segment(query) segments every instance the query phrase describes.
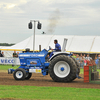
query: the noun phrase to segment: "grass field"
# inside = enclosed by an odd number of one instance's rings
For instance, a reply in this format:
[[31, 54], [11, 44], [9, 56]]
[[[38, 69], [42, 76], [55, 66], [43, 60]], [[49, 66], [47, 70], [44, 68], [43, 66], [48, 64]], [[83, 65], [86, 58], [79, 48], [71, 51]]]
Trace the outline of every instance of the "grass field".
[[2, 86], [1, 84], [0, 89], [0, 98], [13, 98], [22, 99], [26, 100], [24, 99], [31, 100], [100, 100], [100, 89], [94, 89], [78, 88], [62, 87], [45, 87], [29, 86]]
[[0, 65], [0, 70], [9, 70], [7, 69], [11, 68], [15, 69], [19, 67], [20, 66], [16, 66], [12, 67], [12, 65]]
[[[100, 100], [100, 89], [95, 89], [79, 88], [63, 87], [45, 87], [29, 86], [14, 86], [0, 85], [0, 99], [3, 98], [7, 98], [7, 100], [10, 98], [10, 99], [14, 99], [19, 100], [17, 99], [30, 100]], [[13, 67], [10, 65], [0, 65], [0, 70], [4, 70], [5, 71], [9, 68], [15, 68], [15, 69], [19, 66]], [[81, 68], [80, 73], [83, 74], [83, 69], [82, 70]], [[100, 73], [100, 70], [99, 71]]]

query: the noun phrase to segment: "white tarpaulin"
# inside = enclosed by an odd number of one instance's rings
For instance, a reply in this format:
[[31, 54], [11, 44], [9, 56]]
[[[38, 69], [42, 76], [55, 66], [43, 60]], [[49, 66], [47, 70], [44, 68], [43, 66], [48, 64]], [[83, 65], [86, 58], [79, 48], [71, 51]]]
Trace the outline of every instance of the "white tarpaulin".
[[76, 52], [91, 52], [91, 48], [93, 41], [94, 37], [92, 36], [74, 36], [72, 40], [72, 44], [71, 42], [69, 49], [68, 47], [68, 51], [72, 51], [71, 52], [73, 51]]
[[91, 52], [96, 52], [100, 53], [100, 36], [96, 36], [94, 39], [91, 50]]
[[[41, 45], [41, 49], [48, 49], [50, 45], [52, 48], [55, 48], [54, 40], [57, 39], [59, 43], [59, 45], [60, 43], [62, 47], [64, 39], [65, 38], [69, 39], [68, 40], [66, 48], [67, 53], [68, 52], [77, 52], [82, 53], [80, 52], [85, 53], [100, 53], [100, 46], [99, 48], [100, 40], [100, 36], [79, 36], [63, 35], [36, 35], [35, 38], [36, 36], [35, 41], [35, 50], [39, 50], [39, 45]], [[20, 51], [27, 49], [25, 48], [30, 48], [30, 50], [33, 50], [33, 36], [30, 37], [20, 42], [13, 46], [7, 48], [3, 48], [0, 50], [4, 50], [15, 51], [13, 50]]]

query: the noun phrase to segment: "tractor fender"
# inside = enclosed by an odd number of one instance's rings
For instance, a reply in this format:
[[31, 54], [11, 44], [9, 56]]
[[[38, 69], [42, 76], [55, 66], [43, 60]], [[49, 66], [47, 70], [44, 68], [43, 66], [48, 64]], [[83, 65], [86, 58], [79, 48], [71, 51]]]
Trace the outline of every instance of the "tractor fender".
[[52, 53], [54, 54], [50, 59], [50, 61], [54, 58], [59, 55], [66, 55], [66, 56], [70, 55], [70, 52], [56, 52]]

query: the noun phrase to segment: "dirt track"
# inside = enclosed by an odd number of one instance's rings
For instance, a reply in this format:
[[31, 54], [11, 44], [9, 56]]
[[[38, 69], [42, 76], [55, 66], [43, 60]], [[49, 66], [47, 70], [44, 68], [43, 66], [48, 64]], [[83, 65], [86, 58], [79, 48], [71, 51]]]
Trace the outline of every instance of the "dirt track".
[[[7, 74], [7, 72], [0, 72], [0, 85], [20, 85], [24, 86], [22, 85], [36, 86], [51, 86], [56, 87], [54, 86], [59, 87], [70, 87], [85, 88], [99, 88], [100, 90], [100, 84], [95, 84], [85, 83], [84, 84], [83, 79], [75, 79], [73, 82], [69, 83], [64, 83], [54, 82], [49, 75], [45, 76], [44, 76], [41, 74], [32, 74], [32, 78], [31, 76], [30, 80], [18, 81], [17, 81], [13, 78], [13, 74]], [[83, 76], [82, 74], [81, 76]]]

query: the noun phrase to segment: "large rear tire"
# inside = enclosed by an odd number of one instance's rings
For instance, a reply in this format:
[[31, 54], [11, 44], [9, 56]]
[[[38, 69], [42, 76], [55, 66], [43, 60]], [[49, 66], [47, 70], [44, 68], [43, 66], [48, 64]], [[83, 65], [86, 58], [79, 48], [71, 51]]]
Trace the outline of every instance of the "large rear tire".
[[73, 57], [71, 57], [74, 61], [76, 63], [77, 69], [77, 73], [79, 76], [80, 70], [80, 65], [78, 61]]
[[51, 60], [49, 67], [49, 72], [50, 76], [54, 81], [59, 82], [69, 82], [73, 81], [74, 77], [76, 76], [77, 68], [75, 63], [72, 58], [69, 57], [64, 55], [60, 55], [58, 56], [57, 56]]
[[13, 75], [16, 81], [17, 80], [24, 80], [26, 76], [26, 71], [24, 69], [20, 68], [19, 68], [15, 70]]

